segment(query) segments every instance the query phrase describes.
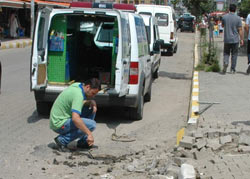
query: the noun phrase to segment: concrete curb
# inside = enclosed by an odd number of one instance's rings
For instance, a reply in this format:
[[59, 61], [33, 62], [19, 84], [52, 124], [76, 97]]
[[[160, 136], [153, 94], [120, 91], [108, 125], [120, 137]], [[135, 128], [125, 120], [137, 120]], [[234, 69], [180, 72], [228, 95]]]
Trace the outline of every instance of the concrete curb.
[[32, 40], [19, 40], [21, 41], [11, 42], [2, 42], [2, 44], [0, 48], [0, 50], [8, 49], [13, 48], [23, 48], [29, 46], [33, 45], [32, 44]]
[[[185, 129], [188, 128], [188, 129], [193, 128], [197, 128], [199, 115], [197, 115], [197, 112], [199, 112], [199, 80], [198, 75], [199, 77], [199, 72], [194, 70], [192, 78], [192, 84], [190, 97], [190, 101], [188, 117], [189, 118], [187, 124], [186, 128], [182, 128], [177, 132], [176, 137], [177, 137], [176, 142], [177, 147], [185, 134]], [[199, 62], [198, 51], [198, 46], [196, 38], [197, 36], [197, 32], [198, 30], [196, 28], [194, 51], [194, 69], [196, 68]]]
[[[197, 126], [199, 115], [198, 116], [199, 108], [199, 72], [194, 70], [193, 75], [192, 83], [192, 87], [191, 100], [190, 110], [191, 114], [188, 121], [188, 125]], [[196, 30], [195, 38], [194, 53], [194, 69], [198, 66], [199, 61], [198, 52], [198, 48], [197, 39], [198, 30]]]

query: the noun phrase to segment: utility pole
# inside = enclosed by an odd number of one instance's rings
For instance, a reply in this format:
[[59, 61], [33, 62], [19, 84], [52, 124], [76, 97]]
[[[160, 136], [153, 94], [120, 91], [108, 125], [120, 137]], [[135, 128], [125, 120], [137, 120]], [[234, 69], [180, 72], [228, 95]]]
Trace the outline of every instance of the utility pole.
[[34, 4], [34, 0], [31, 0], [31, 17], [30, 15], [31, 19], [31, 26], [30, 35], [31, 39], [33, 39], [33, 35], [34, 25], [34, 19], [35, 21], [34, 16], [35, 13], [33, 12], [35, 11]]

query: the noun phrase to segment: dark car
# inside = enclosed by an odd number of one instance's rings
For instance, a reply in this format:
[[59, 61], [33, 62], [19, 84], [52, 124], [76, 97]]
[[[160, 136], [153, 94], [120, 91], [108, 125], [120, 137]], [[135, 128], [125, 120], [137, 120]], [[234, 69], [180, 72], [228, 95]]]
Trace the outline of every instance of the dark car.
[[194, 17], [190, 16], [188, 17], [181, 17], [179, 20], [179, 27], [182, 33], [184, 31], [189, 31], [194, 32], [195, 30], [195, 26]]

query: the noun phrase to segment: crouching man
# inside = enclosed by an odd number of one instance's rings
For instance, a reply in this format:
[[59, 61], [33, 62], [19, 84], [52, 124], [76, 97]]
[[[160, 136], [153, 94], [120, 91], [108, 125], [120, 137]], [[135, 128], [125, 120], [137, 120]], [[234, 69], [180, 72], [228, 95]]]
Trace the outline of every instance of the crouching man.
[[88, 80], [84, 83], [74, 83], [71, 85], [60, 94], [55, 101], [52, 107], [50, 115], [50, 128], [59, 135], [54, 139], [60, 151], [68, 151], [67, 145], [74, 140], [78, 139], [77, 144], [77, 148], [90, 148], [94, 143], [94, 138], [92, 134], [96, 127], [96, 123], [94, 119], [97, 111], [97, 106], [95, 101], [90, 99], [97, 94], [100, 89], [100, 81], [95, 78]]

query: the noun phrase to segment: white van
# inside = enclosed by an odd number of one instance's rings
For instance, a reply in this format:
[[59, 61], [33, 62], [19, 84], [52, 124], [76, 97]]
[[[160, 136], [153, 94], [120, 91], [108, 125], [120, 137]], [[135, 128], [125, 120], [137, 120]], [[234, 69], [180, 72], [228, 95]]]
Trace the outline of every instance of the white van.
[[154, 78], [158, 78], [158, 71], [160, 66], [161, 58], [161, 53], [160, 49], [161, 45], [163, 45], [164, 41], [160, 39], [158, 27], [158, 20], [153, 16], [152, 16], [141, 14], [142, 17], [144, 21], [148, 37], [148, 41], [150, 49], [150, 53], [152, 65], [152, 70], [153, 76]]
[[45, 8], [39, 11], [35, 29], [32, 47], [31, 62], [31, 74], [30, 78], [31, 82], [31, 88], [34, 92], [38, 114], [46, 115], [50, 112], [50, 107], [60, 92], [74, 82], [83, 82], [88, 79], [94, 77], [101, 79], [102, 90], [97, 94], [96, 99], [98, 106], [117, 106], [130, 107], [131, 117], [134, 119], [142, 119], [144, 100], [150, 100], [151, 84], [151, 65], [146, 33], [142, 18], [137, 15], [131, 15], [129, 13], [111, 9], [85, 8], [53, 9]]
[[168, 54], [172, 55], [177, 52], [178, 44], [178, 40], [177, 33], [176, 28], [177, 30], [177, 26], [175, 18], [175, 13], [174, 9], [170, 6], [154, 5], [144, 4], [140, 4], [136, 6], [138, 14], [145, 14], [154, 16], [159, 19], [158, 20], [159, 31], [160, 35], [160, 39], [164, 40], [164, 44], [160, 46], [162, 48], [164, 52], [168, 52]]

